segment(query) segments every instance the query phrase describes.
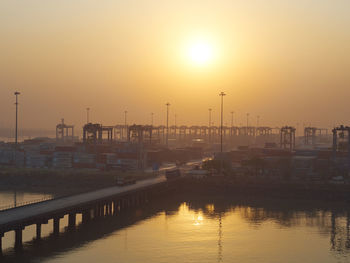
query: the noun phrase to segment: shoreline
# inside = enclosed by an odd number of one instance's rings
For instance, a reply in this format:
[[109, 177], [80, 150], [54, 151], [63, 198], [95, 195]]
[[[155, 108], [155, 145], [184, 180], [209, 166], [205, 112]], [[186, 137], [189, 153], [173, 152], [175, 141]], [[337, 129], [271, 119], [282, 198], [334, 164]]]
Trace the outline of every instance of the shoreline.
[[[280, 181], [256, 180], [242, 180], [233, 176], [212, 176], [199, 179], [188, 177], [179, 178], [178, 191], [184, 194], [191, 193], [199, 195], [218, 194], [241, 196], [247, 198], [253, 197], [257, 198], [261, 197], [289, 199], [294, 200], [301, 200], [339, 201], [350, 203], [350, 185], [342, 184], [322, 184], [310, 182]], [[71, 195], [100, 189], [116, 185], [116, 176], [132, 178], [139, 180], [150, 178], [156, 176], [151, 173], [146, 173], [139, 171], [128, 172], [110, 171], [72, 170], [39, 170], [13, 169], [9, 171], [0, 170], [0, 191], [19, 191], [46, 194], [50, 194], [56, 197]]]
[[100, 189], [116, 185], [116, 178], [118, 177], [133, 178], [137, 180], [140, 180], [154, 177], [154, 174], [137, 171], [130, 171], [126, 172], [116, 171], [105, 171], [81, 169], [77, 170], [31, 169], [11, 168], [0, 167], [0, 190], [5, 191], [23, 191], [37, 193], [51, 194], [57, 197], [64, 195], [70, 195]]
[[275, 199], [305, 200], [326, 201], [335, 201], [339, 202], [350, 203], [350, 185], [315, 184], [309, 183], [281, 182], [273, 182], [275, 183], [268, 182], [264, 183], [258, 182], [238, 182], [229, 177], [209, 177], [200, 179], [188, 178], [184, 178], [184, 182], [182, 185], [182, 189], [185, 193], [188, 192], [200, 195], [208, 195], [216, 193], [230, 195], [239, 196], [247, 198], [259, 198], [263, 197]]

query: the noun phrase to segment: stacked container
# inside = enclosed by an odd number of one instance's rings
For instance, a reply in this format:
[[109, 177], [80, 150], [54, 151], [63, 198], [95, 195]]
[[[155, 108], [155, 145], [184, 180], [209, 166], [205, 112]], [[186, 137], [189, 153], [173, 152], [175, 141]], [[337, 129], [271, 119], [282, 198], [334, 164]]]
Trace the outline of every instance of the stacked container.
[[73, 167], [76, 168], [95, 168], [96, 166], [95, 160], [96, 158], [95, 154], [91, 154], [82, 152], [75, 152], [73, 156]]
[[47, 160], [48, 162], [48, 156], [44, 154], [42, 154], [35, 152], [26, 152], [25, 163], [26, 161], [26, 167], [36, 168], [40, 168], [47, 167], [48, 165]]
[[55, 152], [53, 153], [52, 166], [55, 168], [62, 169], [67, 168], [71, 168], [72, 166], [73, 153], [71, 152]]

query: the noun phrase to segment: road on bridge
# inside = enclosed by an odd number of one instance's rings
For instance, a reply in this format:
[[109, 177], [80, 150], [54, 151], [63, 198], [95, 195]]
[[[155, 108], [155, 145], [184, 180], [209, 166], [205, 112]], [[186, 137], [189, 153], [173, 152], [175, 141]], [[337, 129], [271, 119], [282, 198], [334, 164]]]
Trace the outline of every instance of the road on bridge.
[[30, 220], [32, 218], [52, 213], [71, 207], [77, 207], [82, 206], [90, 202], [115, 196], [116, 195], [126, 193], [130, 191], [136, 190], [155, 185], [165, 182], [166, 178], [164, 176], [160, 176], [155, 178], [139, 181], [132, 185], [122, 186], [116, 186], [102, 189], [86, 193], [79, 194], [72, 196], [65, 197], [54, 199], [19, 207], [14, 208], [6, 210], [0, 212], [0, 227], [18, 222]]

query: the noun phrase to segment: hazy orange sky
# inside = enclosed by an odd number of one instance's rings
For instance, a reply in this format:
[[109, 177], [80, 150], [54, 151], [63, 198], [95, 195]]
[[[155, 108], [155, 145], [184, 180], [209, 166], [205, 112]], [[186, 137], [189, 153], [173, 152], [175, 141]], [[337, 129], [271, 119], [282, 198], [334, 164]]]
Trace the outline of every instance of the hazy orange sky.
[[[50, 1], [44, 0], [1, 0], [0, 8], [0, 127], [14, 127], [14, 90], [20, 91], [20, 127], [32, 128], [37, 127], [53, 129], [62, 117], [79, 128], [86, 120], [86, 107], [90, 107], [92, 121], [110, 125], [122, 123], [124, 110], [128, 110], [128, 123], [150, 123], [150, 113], [154, 112], [154, 124], [164, 124], [166, 115], [165, 103], [170, 102], [170, 123], [173, 124], [175, 112], [179, 124], [208, 124], [208, 108], [213, 108], [213, 121], [218, 125], [220, 104], [219, 91], [225, 91], [225, 122], [230, 124], [230, 111], [236, 111], [236, 124], [245, 123], [245, 113], [250, 113], [252, 123], [256, 124], [256, 116], [261, 115], [261, 124], [272, 125], [307, 123], [318, 126], [329, 126], [342, 123], [349, 124], [350, 102], [350, 0], [329, 0], [261, 1], [231, 0], [201, 1], [181, 0], [176, 1], [146, 0], [111, 1], [73, 0]], [[215, 58], [205, 66], [194, 66], [184, 54], [184, 45], [198, 36], [209, 41], [215, 48]]]

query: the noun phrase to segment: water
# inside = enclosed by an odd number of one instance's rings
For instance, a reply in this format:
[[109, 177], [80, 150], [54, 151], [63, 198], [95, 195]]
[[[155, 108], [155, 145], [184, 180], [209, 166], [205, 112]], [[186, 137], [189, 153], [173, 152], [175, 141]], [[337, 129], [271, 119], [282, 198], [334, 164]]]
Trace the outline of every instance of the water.
[[43, 231], [46, 236], [42, 242], [31, 241], [35, 232], [35, 227], [26, 228], [23, 235], [27, 241], [22, 254], [14, 254], [11, 247], [13, 240], [10, 235], [4, 237], [4, 245], [8, 247], [5, 251], [4, 262], [48, 262], [52, 263], [69, 262], [141, 262], [145, 263], [178, 262], [297, 262], [350, 262], [350, 241], [349, 226], [350, 212], [342, 205], [335, 203], [323, 203], [303, 201], [265, 200], [213, 196], [211, 197], [187, 197], [166, 199], [151, 203], [141, 208], [127, 211], [117, 216], [94, 220], [86, 224], [80, 224], [80, 216], [78, 220], [79, 225], [75, 231], [65, 231], [67, 217], [62, 220], [60, 237], [51, 236], [52, 222], [44, 226]]

